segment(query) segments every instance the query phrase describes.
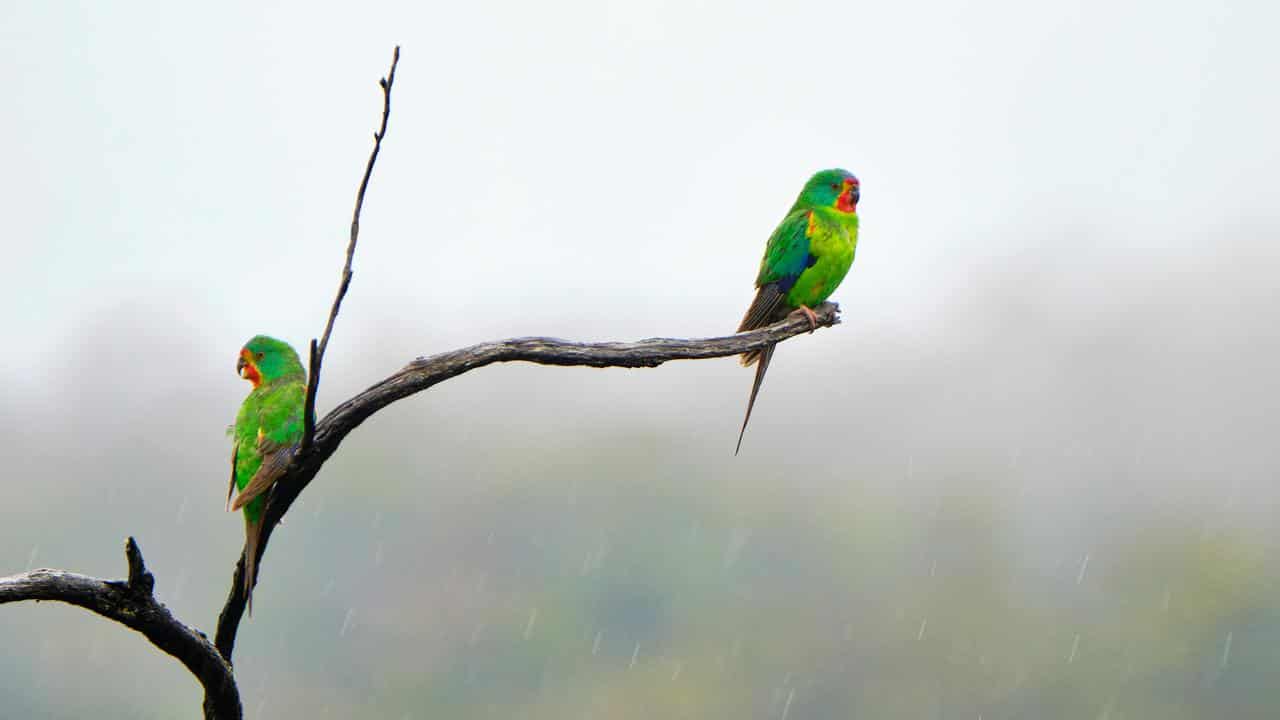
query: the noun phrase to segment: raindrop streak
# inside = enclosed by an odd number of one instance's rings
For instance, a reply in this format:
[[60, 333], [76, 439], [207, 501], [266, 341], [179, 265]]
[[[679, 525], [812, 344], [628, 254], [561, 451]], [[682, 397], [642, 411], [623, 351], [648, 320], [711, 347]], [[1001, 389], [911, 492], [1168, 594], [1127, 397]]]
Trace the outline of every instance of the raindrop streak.
[[379, 566], [383, 563], [384, 557], [384, 546], [382, 542], [379, 542], [376, 548], [375, 553], [374, 560], [375, 566]]
[[1077, 654], [1080, 640], [1080, 635], [1078, 632], [1074, 638], [1071, 650], [1067, 662], [1068, 664], [1072, 664]]
[[637, 642], [633, 651], [633, 655], [632, 655], [628, 669], [634, 668], [637, 662], [638, 656], [640, 649], [640, 643]]
[[38, 555], [39, 545], [34, 545], [31, 550], [27, 561], [25, 570], [31, 570], [34, 564], [35, 560]]
[[469, 641], [469, 645], [474, 646], [478, 641], [481, 633], [485, 627], [485, 623], [477, 623], [474, 628]]
[[918, 641], [922, 639], [926, 629], [927, 623], [927, 618], [922, 620], [918, 633], [917, 638]]
[[535, 606], [530, 612], [529, 618], [523, 633], [523, 638], [527, 641], [530, 637], [538, 616], [538, 610]]
[[339, 633], [340, 637], [344, 636], [353, 623], [354, 609], [350, 608], [346, 613]]
[[681, 673], [682, 669], [682, 661], [676, 661], [674, 670], [671, 679], [673, 682], [677, 680]]
[[184, 496], [180, 504], [176, 514], [175, 523], [178, 525], [182, 525], [184, 521], [186, 509], [187, 511], [189, 496]]
[[789, 692], [781, 715], [779, 720], [785, 720], [788, 716], [790, 707], [794, 698], [795, 690], [793, 687]]
[[1224, 647], [1220, 663], [1220, 667], [1224, 668], [1227, 666], [1232, 645], [1233, 637], [1233, 632], [1229, 631], [1226, 635], [1225, 640]]
[[1090, 558], [1090, 554], [1086, 553], [1083, 558], [1076, 580], [1076, 584], [1079, 585], [1084, 578], [1087, 570]]
[[598, 631], [595, 636], [593, 643], [591, 654], [594, 656], [598, 654], [598, 652], [602, 637], [602, 631]]

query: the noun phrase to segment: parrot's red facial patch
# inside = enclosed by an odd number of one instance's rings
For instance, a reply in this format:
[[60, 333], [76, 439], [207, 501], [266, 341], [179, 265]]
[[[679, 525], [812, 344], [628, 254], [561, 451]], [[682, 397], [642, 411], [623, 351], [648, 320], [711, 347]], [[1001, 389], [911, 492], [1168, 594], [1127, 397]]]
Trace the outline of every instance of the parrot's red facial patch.
[[836, 201], [836, 209], [842, 212], [851, 213], [856, 212], [856, 206], [860, 196], [860, 186], [858, 181], [852, 177], [844, 180], [843, 189]]
[[247, 350], [242, 350], [237, 362], [237, 373], [243, 378], [249, 381], [255, 389], [261, 384], [261, 375], [253, 361], [254, 359], [251, 353]]

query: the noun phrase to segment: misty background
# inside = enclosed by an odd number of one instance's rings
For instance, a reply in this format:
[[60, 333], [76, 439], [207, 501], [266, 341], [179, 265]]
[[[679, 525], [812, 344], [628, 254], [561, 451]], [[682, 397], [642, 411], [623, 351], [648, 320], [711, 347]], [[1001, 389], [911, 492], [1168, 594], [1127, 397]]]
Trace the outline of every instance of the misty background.
[[[379, 79], [402, 44], [388, 135], [366, 201], [354, 280], [330, 345], [319, 401], [321, 413], [419, 356], [517, 334], [605, 340], [726, 334], [740, 321], [767, 236], [812, 171], [841, 165], [862, 179], [862, 236], [853, 270], [836, 294], [845, 322], [781, 346], [738, 457], [731, 454], [752, 375], [731, 359], [677, 363], [646, 371], [488, 366], [389, 407], [351, 434], [274, 535], [234, 657], [247, 718], [599, 717], [616, 718], [1266, 718], [1280, 702], [1280, 494], [1276, 482], [1278, 186], [1276, 6], [1266, 3], [504, 3], [388, 5], [347, 12], [296, 5], [209, 7], [61, 3], [0, 5], [0, 151], [6, 222], [0, 387], [0, 575], [45, 566], [120, 578], [125, 536], [137, 536], [163, 601], [183, 620], [211, 634], [244, 536], [241, 517], [223, 512], [231, 447], [224, 433], [249, 387], [233, 373], [238, 347], [261, 331], [303, 346], [320, 332], [337, 283], [354, 194], [380, 113]], [[183, 667], [134, 633], [75, 607], [26, 603], [0, 607], [0, 691], [8, 717], [171, 718], [198, 715], [200, 688]]]

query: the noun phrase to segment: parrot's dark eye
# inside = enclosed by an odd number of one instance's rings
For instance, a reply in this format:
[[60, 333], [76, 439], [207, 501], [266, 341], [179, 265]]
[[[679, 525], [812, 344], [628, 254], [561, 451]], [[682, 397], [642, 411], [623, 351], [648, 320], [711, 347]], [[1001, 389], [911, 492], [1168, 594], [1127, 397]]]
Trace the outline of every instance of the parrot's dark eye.
[[256, 357], [259, 361], [263, 359], [265, 354], [261, 352], [257, 352], [259, 353], [256, 353]]
[[832, 183], [830, 187], [831, 187], [832, 190], [839, 190], [841, 186], [837, 183]]

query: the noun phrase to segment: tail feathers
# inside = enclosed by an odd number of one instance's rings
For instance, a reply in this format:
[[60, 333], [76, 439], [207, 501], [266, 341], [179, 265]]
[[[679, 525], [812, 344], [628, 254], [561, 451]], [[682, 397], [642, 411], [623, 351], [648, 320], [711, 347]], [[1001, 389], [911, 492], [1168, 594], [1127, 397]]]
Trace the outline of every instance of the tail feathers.
[[740, 450], [745, 430], [749, 421], [756, 398], [775, 349], [777, 345], [770, 345], [760, 350], [744, 353], [741, 361], [744, 366], [756, 363], [757, 368], [746, 411], [735, 452], [735, 457]]
[[258, 547], [262, 528], [262, 518], [252, 522], [246, 515], [246, 538], [244, 551], [245, 557], [244, 585], [243, 589], [249, 614], [252, 615], [252, 594], [256, 581]]

